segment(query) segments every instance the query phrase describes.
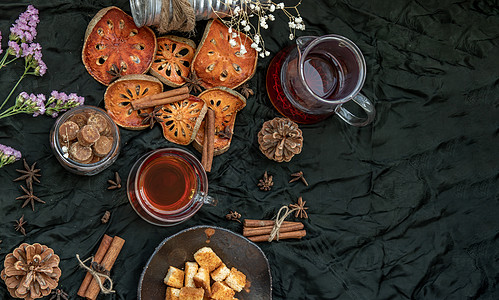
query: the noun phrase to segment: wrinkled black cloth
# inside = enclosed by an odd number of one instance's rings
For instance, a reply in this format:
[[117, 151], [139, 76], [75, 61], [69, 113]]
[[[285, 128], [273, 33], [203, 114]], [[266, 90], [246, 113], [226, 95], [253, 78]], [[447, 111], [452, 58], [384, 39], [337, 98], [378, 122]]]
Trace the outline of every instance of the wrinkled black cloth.
[[[111, 273], [117, 294], [98, 299], [136, 299], [138, 281], [144, 265], [155, 248], [163, 239], [185, 228], [202, 224], [221, 226], [241, 233], [241, 224], [224, 219], [229, 210], [235, 210], [247, 218], [272, 218], [281, 206], [294, 202], [300, 195], [307, 202], [309, 218], [304, 221], [308, 236], [302, 239], [259, 244], [270, 261], [274, 299], [499, 299], [499, 155], [499, 7], [496, 1], [358, 1], [305, 0], [299, 8], [307, 30], [296, 35], [341, 34], [354, 41], [364, 53], [367, 65], [367, 76], [363, 93], [375, 102], [377, 114], [373, 124], [363, 128], [351, 127], [335, 116], [315, 125], [302, 125], [304, 139], [303, 151], [286, 164], [269, 161], [258, 149], [257, 134], [264, 122], [279, 115], [266, 96], [265, 73], [271, 58], [259, 59], [256, 75], [249, 82], [256, 93], [248, 99], [247, 106], [237, 115], [233, 142], [228, 152], [214, 159], [208, 192], [220, 201], [217, 207], [204, 207], [189, 221], [171, 228], [156, 227], [140, 219], [128, 203], [125, 188], [108, 192], [107, 183], [117, 170], [125, 180], [133, 163], [147, 151], [174, 145], [163, 138], [159, 127], [142, 131], [122, 130], [122, 150], [116, 163], [98, 175], [90, 177], [72, 175], [60, 166], [49, 147], [49, 132], [54, 122], [50, 117], [21, 115], [0, 120], [0, 143], [19, 149], [29, 163], [37, 162], [42, 171], [41, 184], [34, 184], [35, 194], [47, 203], [37, 203], [35, 213], [15, 198], [22, 194], [19, 182], [13, 182], [22, 166], [21, 161], [0, 169], [0, 259], [23, 242], [48, 244], [60, 256], [62, 272], [60, 286], [74, 298], [85, 273], [77, 265], [75, 253], [87, 258], [94, 253], [104, 233], [123, 237], [127, 241]], [[48, 72], [42, 78], [26, 77], [13, 95], [22, 91], [48, 94], [53, 90], [76, 93], [86, 98], [86, 103], [102, 107], [105, 88], [88, 74], [81, 61], [84, 32], [91, 18], [103, 7], [115, 5], [130, 13], [129, 1], [79, 0], [2, 1], [0, 5], [0, 30], [3, 36], [2, 49], [6, 49], [10, 25], [30, 3], [41, 11], [36, 42], [41, 43]], [[262, 32], [266, 48], [274, 54], [294, 42], [289, 40], [288, 20], [276, 11], [277, 20]], [[0, 70], [0, 100], [4, 99], [22, 71], [22, 62]], [[270, 192], [259, 191], [257, 183], [267, 169], [276, 182]], [[14, 221], [23, 215], [27, 221], [27, 237], [14, 231]], [[309, 187], [299, 182], [289, 184], [290, 173], [304, 171]], [[198, 22], [194, 42], [200, 42], [205, 22]], [[112, 213], [109, 223], [102, 225], [100, 219], [107, 209]], [[9, 299], [5, 284], [0, 282], [0, 298]], [[183, 148], [201, 156], [191, 145]]]

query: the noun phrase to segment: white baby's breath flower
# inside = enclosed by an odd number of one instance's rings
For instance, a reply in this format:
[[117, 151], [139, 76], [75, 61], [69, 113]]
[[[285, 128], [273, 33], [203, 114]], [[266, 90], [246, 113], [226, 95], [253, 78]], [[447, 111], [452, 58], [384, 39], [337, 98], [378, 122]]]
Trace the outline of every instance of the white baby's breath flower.
[[251, 48], [256, 49], [258, 46], [254, 41], [251, 45]]
[[240, 23], [242, 26], [246, 26], [247, 25], [247, 21], [243, 19], [243, 21], [242, 19]]
[[273, 4], [271, 4], [269, 8], [270, 13], [271, 12], [274, 12], [276, 8], [277, 7]]
[[299, 23], [298, 24], [302, 22], [302, 18], [301, 17], [297, 17], [296, 19], [295, 17], [295, 23]]
[[289, 39], [292, 40], [294, 39], [294, 35], [292, 33], [289, 35]]
[[253, 9], [251, 10], [255, 9], [255, 6], [252, 2], [250, 5], [250, 9]]
[[242, 29], [247, 32], [251, 30], [249, 29], [251, 29], [249, 25], [247, 25]]
[[229, 27], [228, 29], [228, 33], [232, 33], [232, 27]]
[[235, 38], [239, 35], [235, 32], [233, 32], [231, 36], [233, 37], [231, 38]]
[[280, 10], [284, 9], [284, 3], [282, 2], [280, 3], [278, 3], [276, 7], [278, 9], [282, 9]]
[[262, 51], [259, 55], [260, 57], [265, 58], [265, 55]]
[[247, 50], [243, 48], [241, 48], [240, 53], [244, 55], [245, 54], [247, 53]]
[[234, 39], [230, 39], [229, 42], [229, 44], [233, 47], [237, 46], [236, 45], [236, 41]]
[[265, 51], [265, 56], [269, 56], [270, 54], [270, 52], [269, 51]]
[[268, 17], [269, 20], [271, 21], [275, 21], [275, 16], [273, 14], [269, 14]]

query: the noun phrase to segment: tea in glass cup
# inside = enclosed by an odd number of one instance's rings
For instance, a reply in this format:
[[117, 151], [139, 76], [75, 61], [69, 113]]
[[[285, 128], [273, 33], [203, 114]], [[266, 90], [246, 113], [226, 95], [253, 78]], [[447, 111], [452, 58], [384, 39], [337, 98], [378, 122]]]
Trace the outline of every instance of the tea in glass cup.
[[140, 158], [131, 169], [127, 184], [127, 190], [129, 201], [136, 212], [147, 222], [160, 226], [170, 226], [178, 224], [192, 217], [204, 204], [216, 205], [217, 201], [213, 198], [207, 195], [208, 183], [206, 173], [199, 160], [190, 153], [184, 150], [176, 148], [165, 148], [153, 151]]

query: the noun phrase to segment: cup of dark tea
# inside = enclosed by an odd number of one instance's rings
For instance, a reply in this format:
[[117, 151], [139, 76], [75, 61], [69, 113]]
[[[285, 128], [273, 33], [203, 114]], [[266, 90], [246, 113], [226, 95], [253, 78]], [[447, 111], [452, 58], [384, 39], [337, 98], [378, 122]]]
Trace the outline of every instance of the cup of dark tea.
[[205, 204], [216, 206], [217, 200], [207, 195], [208, 181], [205, 170], [197, 158], [187, 151], [177, 148], [162, 148], [148, 153], [143, 156], [135, 163], [130, 172], [127, 183], [127, 192], [130, 204], [140, 217], [152, 224], [160, 226], [171, 226], [176, 225], [190, 218]]
[[[374, 120], [375, 110], [373, 103], [360, 93], [366, 77], [366, 64], [362, 52], [351, 40], [339, 35], [331, 34], [319, 37], [313, 36], [305, 36], [297, 38], [296, 45], [285, 48], [276, 55], [271, 62], [267, 71], [266, 86], [269, 98], [276, 109], [283, 115], [298, 123], [309, 124], [318, 122], [334, 114], [338, 115], [345, 122], [354, 126], [366, 126]], [[361, 113], [359, 116], [343, 106], [350, 101], [357, 104]]]

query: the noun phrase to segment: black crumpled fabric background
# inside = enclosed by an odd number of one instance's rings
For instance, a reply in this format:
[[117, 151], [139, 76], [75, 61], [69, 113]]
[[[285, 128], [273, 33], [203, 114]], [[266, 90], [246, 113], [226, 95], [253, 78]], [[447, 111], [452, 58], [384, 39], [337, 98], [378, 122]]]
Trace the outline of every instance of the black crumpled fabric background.
[[[264, 77], [270, 59], [261, 59], [251, 85], [256, 92], [237, 116], [234, 137], [230, 151], [214, 159], [213, 171], [209, 175], [211, 195], [219, 199], [218, 207], [203, 207], [194, 218], [176, 227], [162, 228], [150, 225], [138, 217], [128, 203], [125, 189], [107, 191], [107, 182], [117, 170], [125, 179], [135, 159], [150, 150], [173, 145], [164, 139], [159, 128], [138, 132], [122, 130], [122, 151], [116, 163], [93, 178], [70, 174], [59, 165], [51, 151], [48, 138], [54, 120], [45, 116], [35, 118], [23, 115], [0, 120], [0, 142], [20, 150], [29, 163], [37, 162], [42, 171], [41, 184], [35, 184], [36, 194], [47, 203], [21, 209], [19, 184], [12, 182], [23, 163], [17, 162], [0, 170], [0, 259], [23, 242], [49, 244], [61, 258], [62, 277], [59, 285], [74, 298], [84, 274], [77, 266], [75, 254], [85, 257], [92, 255], [104, 233], [122, 236], [127, 241], [112, 272], [117, 294], [98, 299], [135, 299], [140, 274], [151, 253], [163, 239], [185, 228], [202, 224], [221, 226], [240, 233], [242, 226], [223, 217], [230, 210], [236, 210], [246, 218], [272, 218], [279, 208], [302, 196], [309, 206], [309, 219], [304, 222], [308, 235], [303, 239], [260, 244], [271, 265], [274, 299], [499, 299], [499, 199], [498, 195], [499, 145], [499, 8], [496, 1], [359, 1], [305, 0], [299, 8], [307, 28], [298, 35], [342, 34], [355, 42], [365, 54], [368, 71], [363, 93], [375, 101], [377, 115], [373, 124], [364, 128], [353, 128], [332, 117], [316, 125], [301, 126], [304, 137], [304, 150], [289, 163], [276, 163], [265, 158], [258, 149], [257, 134], [263, 122], [277, 116], [266, 95]], [[14, 95], [22, 91], [48, 94], [53, 90], [77, 93], [86, 98], [86, 103], [102, 107], [105, 88], [87, 73], [81, 61], [84, 32], [89, 21], [103, 7], [116, 5], [130, 13], [129, 1], [79, 0], [2, 1], [0, 5], [0, 28], [5, 50], [10, 26], [30, 2], [40, 10], [39, 33], [36, 40], [41, 44], [48, 71], [42, 78], [26, 77]], [[266, 46], [273, 54], [292, 43], [288, 38], [287, 19], [276, 12], [277, 20], [263, 33]], [[4, 99], [23, 67], [18, 63], [0, 71], [0, 99]], [[261, 192], [256, 185], [266, 169], [274, 177], [275, 187], [269, 192]], [[309, 186], [299, 183], [287, 184], [291, 173], [300, 170], [305, 173]], [[14, 223], [23, 214], [28, 222], [26, 237], [14, 231]], [[104, 226], [99, 220], [107, 209], [112, 213], [110, 222]], [[199, 21], [194, 41], [199, 42], [205, 23]], [[0, 282], [0, 298], [9, 299], [5, 284]], [[184, 148], [200, 156], [190, 145]]]

